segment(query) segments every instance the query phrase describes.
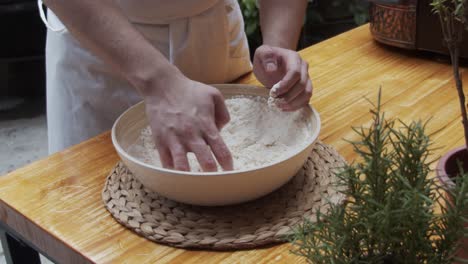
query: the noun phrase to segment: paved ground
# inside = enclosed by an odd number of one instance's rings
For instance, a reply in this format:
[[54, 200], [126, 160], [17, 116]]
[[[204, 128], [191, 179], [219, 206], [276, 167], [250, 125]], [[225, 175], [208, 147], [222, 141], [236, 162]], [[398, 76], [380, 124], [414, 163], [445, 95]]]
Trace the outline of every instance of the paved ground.
[[[41, 158], [47, 156], [47, 132], [45, 112], [45, 102], [44, 98], [29, 99], [22, 101], [11, 98], [0, 98], [0, 175], [3, 175], [15, 169], [23, 166]], [[0, 264], [6, 264], [2, 247], [0, 245]], [[41, 256], [42, 263], [47, 264], [53, 263]]]
[[[0, 176], [47, 155], [47, 133], [45, 111], [45, 103], [43, 98], [38, 99], [31, 99], [26, 101], [10, 110], [0, 110], [0, 145], [2, 150], [0, 153]], [[0, 99], [0, 109], [2, 102]], [[7, 102], [3, 101], [4, 105]]]

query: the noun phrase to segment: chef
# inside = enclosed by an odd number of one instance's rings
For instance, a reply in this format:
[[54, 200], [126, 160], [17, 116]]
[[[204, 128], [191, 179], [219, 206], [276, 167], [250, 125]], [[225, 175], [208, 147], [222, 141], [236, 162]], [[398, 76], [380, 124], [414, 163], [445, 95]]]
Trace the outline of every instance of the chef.
[[[308, 0], [258, 0], [263, 43], [255, 52], [253, 64], [250, 59], [241, 11], [237, 0], [46, 0], [38, 0], [41, 15], [48, 28], [46, 51], [47, 93], [47, 109], [49, 152], [53, 153], [94, 136], [110, 128], [118, 116], [129, 107], [144, 99], [146, 112], [163, 166], [170, 169], [189, 170], [187, 153], [193, 151], [204, 171], [217, 171], [216, 160], [225, 171], [233, 169], [232, 155], [220, 135], [220, 131], [230, 118], [223, 98], [219, 91], [208, 84], [230, 82], [252, 70], [263, 85], [270, 87], [279, 82], [276, 96], [284, 99], [279, 106], [283, 111], [294, 111], [308, 104], [312, 91], [312, 85], [308, 73], [308, 65], [294, 50], [298, 40]], [[46, 16], [44, 12], [44, 3], [49, 9]]]

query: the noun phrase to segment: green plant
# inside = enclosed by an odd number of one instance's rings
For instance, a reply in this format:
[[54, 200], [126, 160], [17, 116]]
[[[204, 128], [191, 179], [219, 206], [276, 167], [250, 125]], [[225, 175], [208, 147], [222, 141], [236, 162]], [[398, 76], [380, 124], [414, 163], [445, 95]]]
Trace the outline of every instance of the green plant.
[[[337, 174], [339, 180], [337, 188], [348, 198], [343, 205], [330, 203], [328, 212], [318, 212], [312, 222], [307, 220], [296, 229], [290, 239], [293, 244], [293, 253], [306, 257], [310, 263], [431, 263], [438, 264], [451, 263], [465, 231], [463, 227], [468, 207], [468, 174], [463, 174], [456, 180], [456, 187], [450, 190], [451, 194], [455, 198], [453, 203], [448, 202], [442, 188], [434, 178], [428, 177], [430, 170], [431, 141], [425, 133], [426, 123], [413, 122], [408, 125], [402, 122], [388, 121], [380, 110], [380, 94], [378, 103], [372, 111], [373, 123], [369, 128], [353, 128], [361, 140], [350, 142], [360, 159], [353, 164], [347, 165]], [[440, 206], [441, 212], [436, 212], [435, 208]], [[397, 130], [396, 125], [401, 125]]]
[[[368, 9], [369, 7], [369, 2], [366, 0], [335, 0], [331, 1], [317, 0], [310, 0], [311, 4], [307, 12], [307, 19], [306, 24], [320, 24], [324, 23], [327, 19], [327, 17], [352, 17], [356, 25], [361, 25], [367, 22], [369, 17]], [[316, 8], [321, 7], [323, 8]]]
[[462, 122], [464, 129], [464, 134], [466, 147], [468, 147], [468, 120], [467, 111], [465, 107], [465, 97], [463, 89], [463, 85], [459, 67], [460, 45], [463, 38], [463, 34], [466, 29], [468, 29], [467, 17], [468, 15], [467, 0], [432, 0], [431, 4], [433, 12], [437, 14], [439, 18], [442, 30], [444, 41], [448, 49], [450, 55], [456, 87], [458, 94], [462, 118]]
[[259, 29], [259, 13], [257, 5], [256, 0], [239, 0], [239, 4], [241, 8], [243, 14], [245, 25], [245, 31], [247, 35], [248, 36], [252, 36], [258, 33]]
[[[323, 24], [327, 18], [327, 13], [333, 13], [333, 16], [352, 17], [356, 25], [360, 25], [368, 21], [368, 0], [335, 0], [331, 1], [325, 0], [309, 0], [310, 3], [307, 9], [306, 21], [303, 22], [307, 25]], [[253, 50], [262, 43], [259, 16], [259, 12], [256, 0], [238, 0], [244, 19], [245, 27], [245, 31], [249, 41], [250, 46]], [[327, 10], [322, 10], [316, 7], [319, 5], [325, 6]]]
[[[369, 18], [369, 2], [366, 0], [353, 0], [349, 1], [345, 1], [349, 3], [349, 9], [350, 11], [353, 15], [354, 20], [357, 25], [361, 25], [367, 22]], [[345, 0], [340, 0], [343, 1]]]
[[255, 53], [256, 48], [262, 44], [262, 38], [260, 29], [260, 25], [259, 12], [256, 0], [238, 0], [243, 15], [245, 27], [245, 31], [248, 39], [251, 56]]

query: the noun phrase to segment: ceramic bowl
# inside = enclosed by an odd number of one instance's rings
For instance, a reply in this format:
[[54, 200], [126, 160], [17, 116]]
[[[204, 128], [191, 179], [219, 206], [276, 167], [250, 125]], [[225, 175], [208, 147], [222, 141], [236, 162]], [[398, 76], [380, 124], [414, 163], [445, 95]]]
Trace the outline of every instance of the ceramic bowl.
[[[147, 164], [129, 155], [128, 150], [132, 144], [136, 142], [142, 129], [147, 126], [144, 106], [142, 102], [130, 108], [117, 119], [112, 128], [112, 142], [118, 154], [124, 163], [139, 181], [148, 189], [173, 200], [194, 205], [211, 206], [217, 206], [234, 204], [244, 202], [258, 198], [267, 194], [282, 186], [292, 178], [304, 164], [316, 141], [320, 130], [320, 118], [318, 113], [311, 107], [306, 108], [308, 125], [311, 130], [310, 137], [302, 139], [306, 142], [303, 148], [293, 155], [275, 163], [260, 167], [250, 169], [231, 171], [207, 172], [185, 172], [161, 168]], [[268, 89], [253, 86], [234, 84], [225, 84], [221, 85], [213, 85], [221, 91], [225, 98], [241, 95], [248, 95], [268, 97]]]

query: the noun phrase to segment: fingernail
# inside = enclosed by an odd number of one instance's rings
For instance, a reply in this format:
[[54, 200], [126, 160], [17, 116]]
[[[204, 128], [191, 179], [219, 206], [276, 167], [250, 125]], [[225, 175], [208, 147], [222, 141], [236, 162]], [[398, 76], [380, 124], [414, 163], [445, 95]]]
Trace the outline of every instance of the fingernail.
[[276, 68], [276, 64], [272, 62], [268, 62], [266, 65], [266, 70], [269, 71], [275, 71], [277, 67]]

